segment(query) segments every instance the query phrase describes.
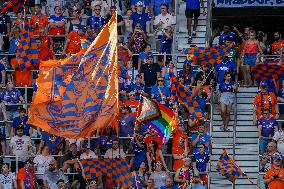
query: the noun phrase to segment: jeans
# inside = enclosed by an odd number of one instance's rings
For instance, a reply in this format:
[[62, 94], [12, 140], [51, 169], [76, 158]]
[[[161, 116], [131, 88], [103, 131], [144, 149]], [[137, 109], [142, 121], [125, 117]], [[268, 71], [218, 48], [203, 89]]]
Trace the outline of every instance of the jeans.
[[259, 141], [259, 153], [262, 154], [266, 152], [267, 147], [268, 143], [272, 140], [271, 139], [265, 138], [260, 138]]

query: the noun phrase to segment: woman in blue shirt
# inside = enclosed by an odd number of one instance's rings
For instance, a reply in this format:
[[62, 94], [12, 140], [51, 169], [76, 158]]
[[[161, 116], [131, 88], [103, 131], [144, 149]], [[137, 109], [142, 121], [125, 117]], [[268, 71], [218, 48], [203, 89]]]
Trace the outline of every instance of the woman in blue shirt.
[[225, 131], [229, 131], [228, 126], [228, 124], [230, 120], [230, 113], [232, 106], [232, 105], [234, 102], [234, 93], [236, 89], [236, 85], [231, 79], [231, 74], [230, 72], [226, 72], [224, 75], [224, 81], [220, 83], [218, 95], [218, 103], [220, 103], [221, 107], [221, 115], [223, 123], [223, 126], [220, 127], [220, 129]]

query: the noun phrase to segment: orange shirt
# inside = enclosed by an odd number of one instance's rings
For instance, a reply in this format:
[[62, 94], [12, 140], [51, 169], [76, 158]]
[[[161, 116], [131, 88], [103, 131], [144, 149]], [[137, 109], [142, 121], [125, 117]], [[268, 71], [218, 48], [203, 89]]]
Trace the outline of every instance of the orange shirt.
[[284, 40], [280, 40], [282, 41], [275, 41], [272, 45], [272, 51], [273, 53], [277, 53], [283, 46], [284, 49]]
[[39, 35], [39, 31], [40, 29], [44, 29], [48, 24], [48, 18], [44, 15], [36, 16], [38, 15], [33, 15], [30, 20], [30, 24], [31, 26], [35, 24], [36, 23], [38, 23], [38, 26], [35, 28], [33, 28], [33, 34], [35, 35]]
[[[270, 110], [269, 109], [271, 108], [272, 112], [270, 112], [274, 117], [276, 114], [275, 106], [277, 102], [277, 99], [274, 93], [270, 92], [268, 93], [270, 94], [263, 94], [259, 93], [255, 96], [253, 104], [256, 106], [257, 106], [257, 118], [259, 119], [261, 117], [262, 111], [266, 109]], [[262, 109], [262, 101], [263, 101], [263, 110]], [[263, 96], [263, 100], [261, 98], [261, 96]], [[269, 99], [270, 97], [270, 101], [269, 103]], [[272, 107], [270, 107], [270, 103], [271, 105]]]
[[[174, 159], [173, 165], [173, 169], [175, 172], [180, 168], [182, 167], [184, 163], [184, 159]], [[184, 147], [182, 148], [177, 147], [173, 147], [172, 152], [174, 154], [178, 155], [182, 155], [184, 152]]]
[[80, 36], [76, 31], [73, 31], [69, 33], [67, 37], [70, 41], [67, 46], [66, 53], [76, 54], [77, 53], [80, 51], [82, 47], [81, 46], [81, 41], [82, 39], [86, 39], [86, 36], [84, 35]]
[[[25, 168], [21, 168], [18, 173], [17, 178], [17, 189], [23, 189], [25, 188], [21, 188], [20, 182], [21, 180], [25, 182], [26, 180], [26, 175]], [[32, 186], [34, 186], [34, 183], [36, 180], [36, 176], [31, 173], [29, 173], [30, 177], [30, 182], [31, 188], [29, 189], [34, 189], [36, 188]], [[35, 180], [31, 179], [34, 177], [35, 179]]]
[[[269, 179], [271, 176], [278, 175], [280, 179], [281, 178], [284, 179], [284, 168], [280, 168], [279, 170], [276, 170], [272, 165], [266, 173], [264, 177], [265, 179]], [[278, 179], [275, 179], [268, 184], [269, 188], [270, 189], [283, 189], [284, 187], [284, 182]]]
[[125, 106], [129, 106], [130, 107], [132, 112], [131, 111], [130, 115], [136, 118], [139, 114], [141, 110], [142, 106], [141, 102], [140, 104], [138, 100], [133, 101], [127, 100], [124, 104]]

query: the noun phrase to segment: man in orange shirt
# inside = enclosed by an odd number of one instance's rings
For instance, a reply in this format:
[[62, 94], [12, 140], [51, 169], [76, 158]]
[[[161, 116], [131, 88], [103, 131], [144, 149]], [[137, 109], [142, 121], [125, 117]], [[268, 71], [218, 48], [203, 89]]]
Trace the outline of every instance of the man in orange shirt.
[[275, 42], [272, 43], [272, 53], [275, 54], [281, 54], [281, 49], [283, 49], [284, 47], [284, 39], [283, 41], [279, 32], [275, 32], [274, 34]]
[[32, 160], [27, 160], [24, 167], [19, 170], [17, 177], [17, 189], [37, 189], [37, 182], [36, 184], [37, 179], [35, 173], [34, 164]]
[[85, 27], [83, 26], [79, 26], [78, 31], [73, 31], [68, 34], [67, 39], [64, 46], [63, 53], [64, 54], [74, 54], [79, 53], [82, 48], [82, 44], [81, 46], [82, 39], [86, 39], [85, 31]]
[[277, 154], [276, 154], [272, 156], [273, 162], [271, 166], [264, 176], [265, 180], [269, 187], [269, 189], [283, 189], [284, 187], [284, 168], [281, 168], [282, 160], [282, 159], [281, 155]]
[[266, 81], [262, 81], [261, 84], [260, 89], [261, 87], [261, 91], [255, 96], [253, 104], [254, 104], [253, 121], [255, 125], [257, 124], [257, 120], [261, 117], [265, 109], [269, 110], [269, 113], [274, 116], [275, 119], [278, 119], [279, 115], [279, 111], [277, 103], [277, 99], [274, 93], [268, 91], [268, 86]]
[[142, 104], [138, 102], [140, 101], [136, 100], [136, 96], [135, 91], [132, 91], [128, 93], [128, 97], [129, 97], [127, 101], [123, 104], [125, 104], [125, 106], [129, 106], [131, 108], [131, 112], [130, 115], [134, 117], [137, 117], [141, 110], [142, 106]]
[[42, 29], [46, 29], [48, 25], [48, 18], [44, 15], [41, 13], [41, 9], [39, 4], [36, 4], [35, 7], [35, 15], [32, 16], [30, 20], [30, 26], [31, 26], [33, 30], [33, 34], [35, 35], [39, 35], [39, 30]]

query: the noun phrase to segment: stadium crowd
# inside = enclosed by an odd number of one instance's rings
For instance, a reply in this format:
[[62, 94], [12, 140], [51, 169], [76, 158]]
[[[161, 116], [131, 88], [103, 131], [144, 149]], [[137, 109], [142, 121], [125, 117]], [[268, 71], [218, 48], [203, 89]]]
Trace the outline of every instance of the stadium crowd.
[[[2, 171], [0, 175], [0, 188], [9, 189], [24, 189], [47, 188], [53, 189], [76, 188], [117, 188], [117, 184], [110, 175], [85, 181], [78, 159], [97, 158], [125, 158], [129, 164], [135, 181], [135, 188], [166, 188], [177, 188], [185, 182], [191, 183], [193, 189], [203, 189], [207, 187], [210, 167], [210, 108], [212, 94], [216, 88], [223, 124], [220, 130], [229, 131], [230, 113], [238, 84], [248, 87], [256, 83], [251, 74], [250, 67], [255, 65], [261, 58], [260, 54], [276, 54], [283, 57], [283, 41], [279, 33], [275, 31], [275, 42], [269, 45], [263, 32], [256, 33], [251, 27], [246, 28], [243, 34], [234, 27], [224, 26], [223, 30], [216, 33], [211, 46], [228, 45], [232, 50], [214, 70], [205, 66], [194, 66], [185, 60], [183, 69], [178, 70], [172, 57], [176, 20], [174, 13], [174, 1], [157, 0], [109, 1], [98, 0], [72, 1], [55, 1], [51, 0], [38, 5], [30, 4], [28, 8], [17, 13], [0, 14], [0, 24], [2, 60], [0, 65], [1, 73], [1, 108], [3, 120], [0, 133], [2, 162]], [[22, 105], [31, 102], [33, 91], [32, 87], [38, 67], [28, 70], [19, 68], [15, 59], [25, 15], [29, 18], [29, 24], [37, 41], [40, 61], [66, 57], [76, 53], [90, 44], [96, 37], [115, 11], [118, 13], [119, 61], [121, 72], [119, 79], [119, 97], [120, 115], [117, 126], [111, 125], [95, 132], [90, 142], [86, 139], [68, 139], [49, 134], [28, 124], [27, 107]], [[284, 82], [277, 88], [271, 80], [260, 83], [261, 89], [254, 101], [255, 109], [254, 123], [258, 125], [260, 140], [261, 165], [264, 171], [268, 171], [265, 177], [270, 187], [276, 178], [270, 176], [269, 165], [282, 159], [284, 137], [282, 124], [280, 128], [276, 122], [279, 115], [284, 113], [283, 105], [278, 107], [277, 102], [284, 102]], [[172, 109], [178, 117], [178, 124], [169, 141], [163, 143], [150, 129], [136, 124], [136, 119], [141, 109], [141, 95], [154, 99]], [[178, 79], [199, 103], [206, 115], [201, 118], [192, 117], [185, 106], [171, 102], [170, 72], [174, 74]], [[195, 35], [201, 6], [204, 16], [206, 14], [203, 2], [186, 0], [186, 14], [189, 38], [188, 43], [192, 43], [192, 39]], [[240, 69], [240, 83], [234, 81]], [[156, 55], [152, 51], [168, 54], [166, 56]], [[151, 45], [153, 38], [156, 43], [154, 50]], [[30, 90], [25, 90], [24, 86], [29, 86]], [[194, 18], [193, 31], [191, 24]], [[284, 181], [276, 181], [283, 185]], [[147, 137], [152, 137], [150, 143]]]

